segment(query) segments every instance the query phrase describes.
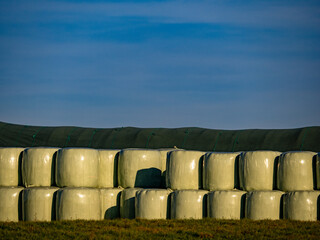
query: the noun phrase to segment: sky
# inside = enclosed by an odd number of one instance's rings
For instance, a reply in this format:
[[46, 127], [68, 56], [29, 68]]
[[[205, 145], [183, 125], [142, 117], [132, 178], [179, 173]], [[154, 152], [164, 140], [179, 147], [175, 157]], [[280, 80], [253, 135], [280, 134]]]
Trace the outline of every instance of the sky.
[[226, 0], [194, 1], [46, 1], [33, 1], [0, 0], [0, 121], [28, 125], [51, 126], [74, 126], [104, 128], [132, 126], [137, 127], [199, 127], [215, 129], [250, 129], [295, 128], [309, 126], [320, 126], [320, 1], [273, 0], [255, 1]]

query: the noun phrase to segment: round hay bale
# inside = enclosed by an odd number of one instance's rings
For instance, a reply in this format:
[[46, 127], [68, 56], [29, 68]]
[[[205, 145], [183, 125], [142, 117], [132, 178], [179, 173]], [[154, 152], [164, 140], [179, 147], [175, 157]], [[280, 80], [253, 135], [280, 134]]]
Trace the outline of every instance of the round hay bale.
[[16, 186], [21, 185], [21, 179], [20, 166], [21, 162], [20, 155], [22, 158], [22, 153], [24, 149], [25, 148], [4, 147], [2, 148], [1, 146], [0, 151], [0, 186]]
[[56, 207], [56, 219], [59, 220], [101, 220], [100, 199], [100, 193], [99, 189], [89, 188], [72, 188], [69, 187], [58, 190], [57, 194]]
[[288, 152], [281, 154], [278, 167], [278, 178], [277, 185], [279, 190], [286, 191], [298, 191], [313, 190], [315, 186], [313, 175], [313, 157], [317, 154], [313, 152], [304, 151], [302, 152]]
[[143, 189], [145, 190], [140, 190], [136, 192], [135, 203], [135, 216], [136, 218], [147, 219], [165, 219], [169, 218], [168, 213], [169, 215], [168, 206], [169, 208], [168, 201], [168, 197], [171, 192], [171, 190], [163, 189]]
[[119, 218], [120, 216], [120, 199], [121, 193], [123, 189], [119, 188], [101, 188], [100, 191], [100, 197], [101, 207], [100, 205], [101, 213], [101, 219], [112, 219]]
[[60, 188], [51, 187], [53, 188], [47, 187], [34, 187], [30, 188], [23, 189], [22, 196], [22, 217], [24, 221], [47, 221], [56, 220], [55, 213], [56, 193]]
[[43, 186], [47, 187], [55, 185], [55, 167], [56, 153], [60, 148], [46, 147], [36, 147], [34, 148], [28, 148], [24, 150], [22, 160], [22, 175], [23, 185], [26, 187], [38, 187]]
[[98, 150], [86, 148], [64, 148], [59, 150], [57, 154], [56, 169], [56, 180], [57, 186], [62, 187], [98, 187], [99, 171], [100, 156]]
[[273, 190], [276, 186], [276, 172], [273, 170], [276, 169], [277, 164], [277, 160], [281, 153], [273, 151], [250, 151], [241, 153], [239, 163], [239, 170], [240, 188], [246, 191]]
[[207, 204], [208, 202], [207, 210], [209, 218], [222, 219], [240, 219], [244, 217], [245, 200], [246, 192], [237, 190], [223, 190], [219, 191], [215, 191], [208, 193], [208, 197]]
[[146, 188], [157, 188], [161, 187], [161, 156], [159, 150], [139, 149], [124, 149], [120, 151], [118, 163], [118, 182], [120, 187], [127, 188], [139, 187]]
[[99, 152], [100, 157], [99, 170], [99, 187], [102, 188], [109, 188], [116, 187], [117, 185], [117, 174], [118, 154], [120, 150], [106, 150], [100, 149]]
[[194, 151], [178, 150], [171, 152], [169, 158], [167, 162], [166, 177], [166, 187], [175, 190], [179, 190], [192, 189], [194, 190], [202, 188], [202, 165], [203, 157], [206, 152]]
[[123, 218], [134, 219], [135, 217], [135, 200], [136, 192], [142, 189], [140, 188], [126, 188], [128, 189], [124, 189], [121, 193], [120, 200], [120, 217]]
[[284, 193], [280, 191], [252, 191], [254, 192], [249, 192], [246, 194], [245, 213], [245, 217], [249, 219], [256, 220], [266, 220], [264, 219], [275, 220], [280, 219], [282, 214], [280, 209], [281, 203], [281, 197], [282, 197]]
[[20, 195], [21, 191], [25, 188], [19, 187], [0, 187], [0, 222], [18, 222], [21, 218], [21, 204], [20, 199], [21, 201]]

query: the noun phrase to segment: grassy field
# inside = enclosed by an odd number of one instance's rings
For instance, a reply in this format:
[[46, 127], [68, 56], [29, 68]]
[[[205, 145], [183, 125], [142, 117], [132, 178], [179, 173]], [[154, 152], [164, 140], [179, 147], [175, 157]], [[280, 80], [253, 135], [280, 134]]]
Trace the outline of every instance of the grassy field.
[[36, 222], [0, 223], [0, 239], [102, 239], [221, 239], [219, 238], [228, 239], [320, 239], [320, 222], [304, 222], [280, 220], [278, 221], [251, 221], [246, 219], [238, 221], [219, 221], [211, 219], [195, 220], [156, 220], [152, 221], [144, 220], [137, 220], [115, 219], [117, 220], [93, 221], [68, 221], [46, 222]]

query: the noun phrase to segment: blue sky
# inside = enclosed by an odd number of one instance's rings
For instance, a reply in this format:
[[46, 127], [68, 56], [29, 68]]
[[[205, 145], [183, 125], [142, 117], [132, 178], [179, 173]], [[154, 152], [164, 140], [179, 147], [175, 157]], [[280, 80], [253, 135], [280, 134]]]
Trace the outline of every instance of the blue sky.
[[12, 1], [0, 0], [0, 121], [23, 124], [49, 126], [73, 125], [87, 127], [116, 127], [125, 126], [148, 127], [201, 127], [217, 129], [286, 128], [320, 125], [320, 1], [242, 1], [238, 0], [184, 1]]

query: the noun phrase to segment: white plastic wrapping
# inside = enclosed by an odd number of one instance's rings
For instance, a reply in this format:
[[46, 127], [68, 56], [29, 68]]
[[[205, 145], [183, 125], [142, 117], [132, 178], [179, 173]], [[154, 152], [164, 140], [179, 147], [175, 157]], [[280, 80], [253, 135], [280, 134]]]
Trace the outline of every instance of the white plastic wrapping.
[[171, 190], [163, 189], [143, 189], [145, 190], [140, 190], [136, 192], [135, 205], [135, 216], [136, 218], [147, 219], [165, 219], [169, 218], [169, 214], [168, 207], [169, 209], [168, 201], [168, 197], [171, 192]]
[[159, 150], [139, 149], [124, 149], [120, 151], [118, 162], [118, 182], [120, 187], [127, 188], [139, 187], [148, 188], [157, 188], [161, 187], [161, 167], [162, 169], [161, 160], [161, 156]]
[[33, 187], [31, 188], [27, 188], [23, 190], [22, 195], [22, 217], [24, 221], [48, 221], [55, 220], [55, 207], [56, 201], [55, 195], [59, 188], [51, 187], [53, 188], [47, 187]]
[[58, 190], [57, 194], [56, 207], [56, 219], [59, 220], [101, 220], [100, 199], [100, 193], [99, 189], [91, 188], [70, 188], [69, 187]]
[[100, 191], [100, 199], [101, 207], [100, 205], [101, 213], [101, 219], [112, 219], [119, 218], [120, 216], [120, 199], [121, 191], [124, 189], [118, 188], [101, 188]]
[[60, 148], [44, 147], [36, 147], [34, 148], [29, 148], [25, 149], [23, 153], [22, 164], [22, 175], [23, 185], [26, 187], [31, 187], [50, 186], [55, 185], [55, 161], [56, 153]]
[[197, 189], [202, 188], [202, 163], [203, 157], [206, 152], [196, 151], [192, 151], [178, 150], [170, 153], [170, 155], [167, 161], [166, 178], [166, 187], [174, 190], [191, 189]]
[[264, 190], [273, 190], [276, 186], [276, 174], [275, 170], [277, 165], [277, 160], [281, 153], [272, 151], [250, 151], [241, 153], [240, 157], [239, 166], [239, 170], [240, 188], [247, 191]]
[[318, 153], [316, 159], [316, 171], [317, 185], [317, 189], [320, 189], [320, 153]]
[[158, 149], [160, 153], [161, 157], [161, 166], [162, 164], [161, 171], [161, 179], [162, 177], [161, 182], [162, 180], [161, 184], [161, 187], [164, 188], [166, 187], [166, 168], [168, 153], [169, 155], [171, 151], [178, 150], [175, 148], [169, 148], [167, 149]]
[[300, 152], [288, 152], [281, 154], [278, 166], [278, 176], [277, 185], [279, 190], [286, 191], [296, 191], [313, 190], [315, 185], [313, 177], [313, 157], [317, 153], [305, 151]]
[[0, 148], [0, 186], [17, 186], [21, 184], [21, 176], [19, 176], [20, 166], [21, 162], [19, 162], [20, 154], [22, 157], [22, 153], [24, 149], [25, 148], [17, 148], [10, 147], [6, 148]]
[[208, 195], [208, 191], [202, 190], [178, 190], [170, 194], [171, 196], [171, 201], [170, 218], [173, 219], [201, 219], [205, 217], [206, 217], [207, 208], [206, 197], [207, 193]]
[[128, 189], [124, 189], [121, 193], [120, 200], [120, 217], [123, 218], [134, 219], [135, 217], [135, 196], [137, 191], [141, 190], [141, 188], [126, 188]]
[[284, 192], [278, 191], [252, 191], [254, 192], [249, 192], [246, 194], [245, 215], [246, 218], [254, 220], [263, 220], [265, 219], [276, 220], [281, 218], [281, 197], [283, 196]]
[[207, 215], [209, 218], [222, 219], [240, 219], [244, 217], [245, 199], [246, 195], [246, 191], [232, 190], [222, 190], [220, 191], [215, 191], [208, 193], [207, 208]]
[[209, 190], [230, 190], [235, 188], [237, 184], [237, 178], [238, 174], [237, 173], [238, 169], [236, 163], [236, 159], [239, 153], [217, 153], [207, 153], [204, 158], [203, 167], [203, 188]]
[[59, 150], [57, 154], [56, 167], [56, 182], [57, 186], [62, 187], [98, 187], [99, 171], [100, 156], [98, 150], [86, 148], [64, 148]]
[[295, 192], [289, 192], [284, 195], [283, 204], [283, 211], [284, 219], [296, 220], [305, 221], [316, 221], [317, 219], [317, 212], [320, 212], [320, 191], [297, 191]]
[[19, 221], [19, 218], [21, 218], [20, 194], [23, 189], [22, 187], [0, 187], [0, 222], [7, 221], [7, 222], [11, 221], [15, 222]]
[[109, 188], [116, 187], [117, 185], [117, 163], [118, 165], [117, 154], [118, 154], [120, 150], [106, 150], [100, 149], [99, 152], [100, 156], [99, 173], [99, 187], [104, 188]]

